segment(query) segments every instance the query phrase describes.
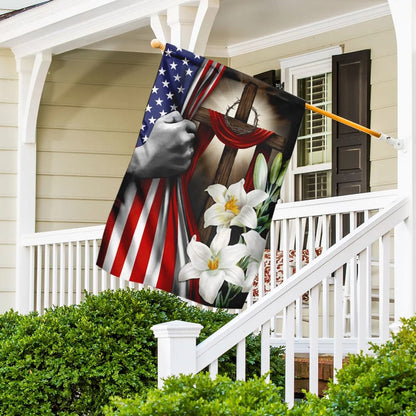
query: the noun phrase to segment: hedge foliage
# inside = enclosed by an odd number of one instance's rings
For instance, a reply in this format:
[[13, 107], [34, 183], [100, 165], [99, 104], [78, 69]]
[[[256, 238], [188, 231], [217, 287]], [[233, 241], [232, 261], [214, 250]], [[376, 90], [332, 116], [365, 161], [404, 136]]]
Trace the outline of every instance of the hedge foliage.
[[[36, 314], [20, 315], [12, 311], [0, 316], [0, 415], [12, 416], [17, 415], [101, 415], [103, 406], [108, 403], [110, 396], [131, 397], [157, 385], [157, 342], [150, 328], [156, 324], [173, 320], [180, 320], [199, 323], [203, 325], [199, 342], [229, 321], [233, 316], [222, 311], [212, 312], [188, 305], [180, 299], [165, 292], [144, 290], [138, 291], [127, 290], [107, 291], [97, 296], [87, 295], [85, 301], [77, 306], [49, 308], [42, 317]], [[247, 344], [248, 368], [258, 371], [260, 359], [259, 337], [251, 337]], [[233, 351], [219, 361], [221, 373], [235, 374], [235, 363], [232, 359]], [[272, 352], [277, 383], [283, 376], [283, 360], [279, 349]]]
[[416, 317], [402, 320], [403, 325], [400, 331], [392, 336], [391, 340], [380, 346], [372, 345], [373, 355], [350, 355], [349, 364], [337, 373], [337, 383], [330, 383], [326, 396], [322, 400], [310, 394], [304, 408], [305, 414], [316, 415], [334, 415], [338, 416], [357, 415], [416, 415]]
[[173, 377], [166, 380], [162, 390], [155, 389], [148, 392], [147, 397], [137, 397], [133, 399], [114, 398], [110, 406], [106, 406], [105, 416], [157, 416], [174, 415], [181, 416], [185, 415], [200, 416], [271, 416], [287, 415], [287, 406], [282, 402], [281, 389], [276, 387], [273, 383], [266, 383], [263, 378], [255, 377], [245, 382], [241, 381], [233, 381], [225, 376], [219, 376], [212, 381], [207, 373], [201, 373], [196, 375]]
[[403, 328], [382, 346], [372, 345], [372, 355], [350, 355], [349, 364], [337, 372], [338, 383], [329, 383], [328, 391], [323, 399], [308, 393], [306, 400], [298, 403], [290, 410], [282, 401], [282, 389], [277, 388], [272, 384], [266, 384], [263, 379], [256, 379], [245, 382], [234, 382], [229, 379], [221, 377], [211, 382], [207, 375], [189, 376], [182, 376], [168, 380], [163, 390], [150, 390], [146, 396], [126, 400], [114, 397], [111, 406], [106, 407], [106, 416], [165, 415], [243, 415], [331, 416], [364, 415], [372, 416], [377, 415], [401, 415], [405, 416], [416, 415], [416, 317], [403, 321]]

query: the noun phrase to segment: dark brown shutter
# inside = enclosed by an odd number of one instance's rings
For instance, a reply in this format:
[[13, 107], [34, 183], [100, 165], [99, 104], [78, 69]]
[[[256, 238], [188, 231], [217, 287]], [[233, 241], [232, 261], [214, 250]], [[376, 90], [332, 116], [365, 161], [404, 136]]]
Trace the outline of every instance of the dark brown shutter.
[[[351, 53], [333, 56], [332, 65], [332, 85], [333, 113], [365, 126], [370, 127], [370, 49]], [[345, 195], [369, 191], [369, 181], [370, 165], [369, 161], [370, 141], [369, 136], [350, 127], [333, 121], [332, 126], [332, 196]]]

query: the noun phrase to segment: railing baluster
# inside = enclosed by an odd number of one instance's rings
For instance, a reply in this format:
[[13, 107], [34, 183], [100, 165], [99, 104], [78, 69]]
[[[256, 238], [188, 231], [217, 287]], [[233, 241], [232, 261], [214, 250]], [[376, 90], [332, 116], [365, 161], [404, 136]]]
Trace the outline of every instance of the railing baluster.
[[49, 307], [49, 292], [50, 284], [49, 286], [50, 266], [50, 248], [49, 244], [45, 244], [45, 259], [44, 280], [44, 309], [50, 308]]
[[[263, 375], [270, 371], [270, 321], [268, 320], [262, 325], [261, 332], [261, 375]], [[270, 381], [270, 374], [268, 374], [266, 380], [266, 381]]]
[[329, 248], [329, 243], [330, 239], [329, 238], [330, 228], [331, 216], [329, 215], [322, 215], [322, 246], [323, 250], [325, 250]]
[[78, 305], [81, 301], [81, 297], [82, 289], [81, 284], [82, 286], [81, 269], [82, 269], [81, 262], [81, 242], [77, 240], [76, 245], [76, 297], [75, 301]]
[[275, 221], [271, 221], [270, 236], [270, 279], [271, 289], [274, 289], [276, 286], [276, 257], [277, 247], [276, 242], [277, 244], [276, 235], [276, 230], [277, 226]]
[[72, 305], [74, 303], [73, 300], [74, 285], [73, 274], [74, 260], [74, 256], [73, 243], [69, 241], [68, 246], [68, 305]]
[[89, 241], [85, 239], [84, 245], [85, 243], [84, 252], [84, 288], [87, 293], [91, 292], [90, 291], [90, 248]]
[[57, 255], [57, 245], [53, 243], [52, 248], [52, 306], [57, 306], [58, 304], [58, 276]]
[[350, 295], [349, 304], [350, 326], [350, 337], [357, 337], [357, 322], [358, 318], [357, 303], [357, 259], [354, 255], [349, 262], [347, 269], [347, 275], [349, 282], [349, 297]]
[[[270, 286], [272, 291], [276, 287], [277, 269], [276, 260], [276, 256], [278, 248], [277, 245], [278, 240], [277, 235], [279, 227], [277, 221], [272, 221], [270, 231]], [[271, 319], [271, 328], [272, 332], [276, 333], [278, 326], [277, 319], [277, 315]]]
[[303, 238], [302, 233], [302, 228], [301, 219], [296, 217], [295, 222], [295, 231], [296, 235], [295, 246], [296, 259], [295, 264], [296, 270], [297, 272], [301, 270], [302, 264], [302, 247], [303, 249], [302, 242]]
[[[372, 247], [368, 245], [367, 250], [367, 260], [366, 264], [367, 272], [366, 271], [367, 277], [366, 283], [367, 285], [367, 293], [366, 300], [368, 313], [367, 317], [368, 323], [367, 322], [368, 333], [368, 337], [371, 338], [372, 334], [372, 268], [371, 264], [372, 258]], [[364, 222], [368, 221], [370, 217], [370, 211], [365, 209], [364, 214]]]
[[285, 281], [289, 276], [289, 220], [286, 219], [282, 221], [282, 250], [283, 270], [283, 281]]
[[29, 311], [31, 312], [35, 310], [34, 308], [35, 300], [35, 250], [34, 246], [30, 246], [29, 251], [30, 249], [29, 258], [30, 265], [29, 286]]
[[[318, 368], [319, 346], [318, 347], [319, 327], [319, 284], [310, 290], [309, 295], [309, 336], [310, 340], [309, 359], [309, 391], [318, 395], [319, 386], [318, 379], [319, 379]], [[310, 216], [308, 218], [308, 242], [309, 262], [313, 261], [315, 257], [316, 237], [315, 221], [314, 217]], [[318, 228], [322, 227], [318, 221]], [[320, 228], [319, 233], [323, 232]]]
[[[281, 236], [282, 244], [282, 265], [283, 281], [289, 278], [290, 273], [289, 272], [289, 220], [285, 218], [282, 222]], [[287, 320], [286, 309], [282, 311], [283, 318], [282, 319], [282, 332], [285, 337], [286, 331], [286, 327], [285, 327]]]
[[342, 237], [342, 214], [337, 213], [335, 216], [335, 241], [338, 242]]
[[309, 257], [309, 262], [313, 261], [315, 257], [316, 240], [315, 235], [316, 231], [315, 226], [315, 221], [314, 217], [310, 216], [308, 218], [308, 247], [307, 245]]
[[302, 307], [302, 297], [301, 297], [296, 300], [295, 304], [296, 328], [296, 338], [302, 338], [303, 336], [303, 326]]
[[334, 359], [334, 380], [336, 380], [336, 371], [342, 367], [343, 339], [343, 310], [342, 306], [343, 296], [342, 290], [343, 282], [343, 266], [335, 272], [334, 283]]
[[42, 299], [42, 246], [38, 244], [37, 249], [37, 264], [36, 285], [37, 286], [36, 293], [36, 310], [40, 315], [42, 311], [42, 303], [41, 305]]
[[323, 243], [323, 237], [325, 230], [324, 232], [323, 225], [323, 216], [321, 215], [319, 216], [318, 216], [316, 222], [317, 220], [316, 229], [316, 234], [314, 235], [315, 241], [315, 247], [322, 247]]
[[285, 400], [289, 407], [292, 407], [294, 404], [294, 371], [295, 369], [294, 362], [294, 305], [293, 303], [286, 308], [285, 325], [286, 346], [285, 355]]
[[108, 286], [108, 278], [109, 278], [108, 274], [105, 270], [101, 269], [101, 291], [103, 291], [107, 290]]
[[119, 281], [119, 287], [120, 289], [124, 289], [126, 285], [126, 281], [124, 279], [120, 278], [118, 279]]
[[368, 307], [368, 298], [367, 291], [368, 287], [367, 282], [367, 275], [368, 249], [364, 249], [359, 255], [359, 266], [357, 294], [357, 304], [358, 310], [364, 316], [361, 316], [357, 323], [357, 353], [362, 350], [365, 352], [367, 351], [368, 333], [369, 333], [368, 322], [368, 316], [369, 312]]
[[[300, 271], [302, 267], [302, 257], [303, 241], [302, 224], [303, 218], [295, 218], [295, 231], [296, 235], [295, 246], [296, 253], [295, 262], [296, 272]], [[302, 309], [302, 296], [296, 300], [296, 337], [300, 338], [303, 336]]]
[[95, 238], [92, 243], [93, 243], [93, 294], [96, 295], [97, 295], [99, 291], [98, 284], [98, 267], [96, 264], [95, 259], [97, 258], [98, 252], [98, 246], [97, 241]]
[[111, 275], [110, 276], [110, 286], [111, 290], [116, 290], [117, 288], [117, 280], [123, 280], [121, 279], [117, 279], [115, 276]]
[[381, 342], [385, 342], [389, 337], [390, 300], [390, 234], [388, 233], [380, 238], [379, 243], [379, 336]]
[[65, 305], [65, 289], [66, 291], [65, 284], [65, 247], [64, 243], [60, 243], [60, 289], [60, 296], [59, 305], [61, 306]]
[[209, 366], [209, 371], [210, 377], [211, 379], [215, 379], [218, 373], [218, 360], [214, 360]]
[[263, 297], [265, 294], [265, 281], [264, 262], [264, 256], [263, 256], [258, 272], [258, 297], [259, 299]]
[[[352, 337], [356, 336], [356, 331], [357, 313], [356, 309], [357, 287], [357, 273], [356, 260], [354, 255], [347, 265], [346, 270], [345, 283], [344, 306], [344, 327], [345, 325], [344, 335], [347, 335], [347, 316], [349, 323], [349, 335]], [[350, 233], [357, 228], [357, 213], [352, 211], [349, 216], [350, 224]]]
[[246, 342], [245, 337], [243, 340], [238, 343], [237, 342], [236, 353], [236, 380], [243, 380], [243, 382], [246, 378]]
[[319, 286], [316, 286], [311, 289], [310, 293], [309, 304], [309, 335], [310, 339], [309, 360], [309, 391], [315, 394], [318, 394], [319, 385], [318, 382], [319, 377], [318, 372], [318, 359], [319, 353], [318, 340], [319, 332], [318, 334], [319, 326], [319, 303]]
[[[330, 319], [329, 312], [330, 314], [329, 305], [329, 276], [325, 276], [322, 281], [322, 302], [323, 324], [323, 337], [328, 339], [330, 331]], [[327, 215], [322, 215], [322, 226], [323, 230], [322, 237], [322, 248], [323, 252], [327, 250], [329, 246], [329, 239], [330, 217]]]

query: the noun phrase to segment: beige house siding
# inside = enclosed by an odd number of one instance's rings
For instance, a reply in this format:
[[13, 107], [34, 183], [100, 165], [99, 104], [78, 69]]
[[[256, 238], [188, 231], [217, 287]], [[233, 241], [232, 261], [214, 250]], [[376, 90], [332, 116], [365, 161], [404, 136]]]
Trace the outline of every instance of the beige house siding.
[[43, 231], [103, 224], [106, 220], [135, 145], [143, 113], [160, 58], [160, 54], [145, 54], [76, 50], [53, 58], [42, 96], [38, 120], [37, 141], [37, 231]]
[[15, 276], [15, 269], [16, 213], [16, 194], [17, 148], [18, 76], [14, 56], [9, 50], [0, 49], [0, 313], [14, 306]]
[[[365, 49], [371, 49], [371, 128], [396, 137], [397, 131], [397, 77], [396, 42], [392, 19], [388, 16], [379, 19], [329, 32], [269, 48], [259, 51], [231, 58], [231, 66], [237, 69], [252, 75], [280, 67], [280, 59], [310, 52], [336, 45], [342, 45], [345, 53]], [[397, 165], [396, 150], [387, 144], [371, 139], [370, 154], [371, 165], [370, 169], [370, 186], [372, 191], [376, 191], [395, 188], [397, 184]]]

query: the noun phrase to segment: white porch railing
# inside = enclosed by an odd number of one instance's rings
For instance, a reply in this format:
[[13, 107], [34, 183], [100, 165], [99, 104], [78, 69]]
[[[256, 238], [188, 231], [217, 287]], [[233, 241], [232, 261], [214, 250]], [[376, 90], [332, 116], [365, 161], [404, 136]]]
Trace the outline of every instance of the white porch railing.
[[[163, 364], [159, 368], [159, 377], [163, 378], [173, 374], [197, 372], [209, 366], [210, 372], [214, 377], [218, 370], [218, 358], [236, 345], [237, 349], [236, 378], [245, 379], [245, 340], [247, 335], [261, 331], [261, 374], [270, 370], [270, 345], [279, 343], [285, 345], [286, 368], [285, 381], [285, 399], [290, 406], [294, 403], [294, 372], [295, 352], [306, 345], [309, 356], [309, 390], [318, 394], [318, 357], [321, 352], [330, 352], [333, 356], [334, 372], [342, 366], [343, 356], [348, 352], [367, 351], [369, 341], [382, 342], [388, 338], [389, 332], [391, 235], [395, 227], [409, 216], [409, 203], [403, 199], [392, 201], [395, 193], [383, 193], [334, 198], [330, 200], [305, 203], [288, 204], [276, 210], [271, 251], [273, 255], [279, 221], [283, 229], [283, 263], [284, 275], [289, 276], [288, 252], [290, 220], [294, 221], [297, 230], [301, 228], [302, 218], [307, 218], [309, 231], [307, 240], [310, 248], [315, 247], [316, 237], [314, 225], [322, 217], [322, 239], [320, 243], [325, 245], [322, 254], [303, 267], [300, 261], [296, 261], [296, 273], [244, 311], [214, 334], [197, 346], [185, 358], [173, 344], [185, 342], [190, 350], [196, 341], [176, 321], [171, 329], [170, 323], [155, 326], [155, 335], [160, 338], [159, 358]], [[350, 232], [342, 238], [343, 213], [348, 213]], [[378, 328], [373, 328], [372, 308], [374, 303], [379, 307]], [[298, 256], [302, 248], [302, 233], [297, 231], [294, 246]], [[334, 237], [332, 245], [328, 215], [335, 215]], [[309, 297], [304, 311], [300, 307], [302, 295], [308, 292]], [[377, 244], [379, 255], [377, 261], [372, 263], [371, 254]], [[283, 323], [278, 334], [275, 317], [281, 314]], [[357, 227], [358, 212], [364, 213], [363, 223]], [[350, 302], [347, 310], [345, 305], [346, 291]], [[272, 260], [272, 276], [277, 276]], [[199, 332], [192, 323], [190, 331]], [[175, 332], [175, 328], [186, 336], [182, 337]], [[380, 204], [387, 204], [386, 208], [380, 210]], [[378, 211], [374, 216], [371, 211]], [[347, 311], [350, 316], [347, 322]]]
[[128, 287], [142, 289], [142, 285], [117, 278], [102, 270], [95, 264], [104, 228], [103, 226], [98, 226], [39, 233], [23, 237], [23, 243], [30, 251], [30, 272], [28, 289], [30, 298], [29, 310], [41, 313], [50, 306], [59, 306], [77, 304], [83, 299], [85, 292], [96, 294], [107, 289], [115, 289]]
[[[293, 403], [294, 369], [294, 357], [297, 352], [310, 353], [310, 391], [318, 392], [318, 354], [328, 353], [334, 355], [334, 369], [340, 368], [344, 354], [367, 348], [368, 341], [381, 342], [388, 338], [393, 296], [392, 249], [391, 239], [394, 234], [394, 227], [408, 216], [406, 201], [397, 201], [396, 192], [389, 191], [282, 204], [275, 211], [271, 231], [269, 274], [261, 267], [256, 297], [249, 295], [246, 310], [220, 331], [195, 348], [196, 363], [191, 372], [199, 371], [209, 365], [211, 374], [216, 374], [217, 358], [237, 344], [237, 379], [245, 379], [245, 337], [261, 328], [262, 350], [261, 374], [269, 371], [269, 346], [284, 345], [286, 349], [286, 401]], [[29, 308], [40, 312], [51, 305], [70, 305], [81, 301], [85, 291], [96, 294], [103, 290], [130, 287], [142, 288], [141, 285], [125, 282], [99, 269], [95, 264], [103, 230], [102, 226], [50, 232], [38, 233], [24, 237], [23, 244], [30, 251]], [[176, 372], [177, 365], [185, 372], [180, 358], [174, 356], [175, 368], [165, 365], [161, 366], [160, 377]], [[169, 344], [172, 331], [163, 332]]]
[[[274, 214], [271, 230], [271, 247], [277, 247], [270, 250], [270, 260], [265, 267], [260, 268], [260, 277], [257, 290], [260, 297], [294, 274], [295, 270], [299, 271], [308, 263], [338, 242], [397, 198], [396, 190], [375, 193], [359, 194], [283, 204], [278, 205]], [[368, 261], [366, 265], [369, 274], [367, 308], [371, 313], [367, 316], [371, 336], [383, 335], [388, 321], [383, 317], [389, 317], [390, 305], [393, 301], [393, 258], [390, 248], [390, 238], [394, 236], [393, 230], [382, 242], [376, 241], [368, 246]], [[356, 306], [357, 298], [357, 258], [352, 258], [343, 266], [342, 277], [342, 314], [343, 332], [346, 337], [357, 337], [358, 313]], [[334, 333], [333, 326], [334, 308], [330, 308], [333, 301], [335, 276], [331, 274], [324, 278], [319, 291], [321, 323], [319, 329], [323, 353], [328, 350], [327, 346], [331, 343], [330, 339]], [[296, 302], [295, 308], [297, 352], [308, 353], [308, 345], [299, 339], [307, 336], [308, 326], [308, 294], [304, 294]], [[283, 330], [283, 312], [271, 322], [273, 334], [272, 344], [281, 344], [280, 338]], [[352, 343], [346, 343], [347, 348]], [[265, 277], [265, 270], [269, 274]], [[253, 301], [250, 296], [248, 302]], [[382, 299], [388, 302], [383, 304]], [[380, 275], [383, 279], [379, 280]]]

